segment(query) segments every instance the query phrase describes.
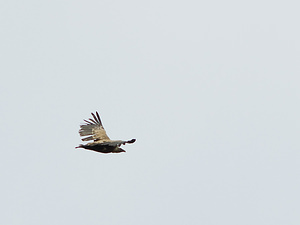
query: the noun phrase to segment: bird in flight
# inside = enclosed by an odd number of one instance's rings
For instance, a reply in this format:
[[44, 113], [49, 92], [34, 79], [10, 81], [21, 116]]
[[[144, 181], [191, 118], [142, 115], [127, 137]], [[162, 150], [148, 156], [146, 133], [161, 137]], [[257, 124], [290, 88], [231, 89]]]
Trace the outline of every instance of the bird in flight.
[[75, 148], [82, 148], [102, 153], [117, 153], [124, 152], [126, 151], [119, 146], [124, 145], [127, 143], [131, 144], [135, 142], [136, 140], [137, 139], [132, 139], [127, 141], [117, 140], [111, 140], [107, 135], [105, 130], [103, 126], [99, 115], [97, 111], [96, 114], [92, 113], [93, 119], [84, 120], [86, 124], [80, 125], [79, 135], [84, 138], [80, 139], [83, 141], [88, 141], [92, 140], [94, 141], [86, 144], [81, 144], [77, 147]]

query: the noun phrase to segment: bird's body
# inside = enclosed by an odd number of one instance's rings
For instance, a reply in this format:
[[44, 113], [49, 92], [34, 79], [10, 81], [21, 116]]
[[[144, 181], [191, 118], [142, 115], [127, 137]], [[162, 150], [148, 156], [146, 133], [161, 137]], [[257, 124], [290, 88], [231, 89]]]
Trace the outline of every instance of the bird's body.
[[137, 140], [136, 139], [132, 139], [128, 141], [116, 140], [110, 140], [110, 139], [107, 135], [105, 130], [104, 129], [101, 121], [98, 112], [96, 112], [96, 115], [92, 113], [93, 119], [85, 120], [86, 124], [80, 126], [80, 128], [79, 132], [80, 136], [85, 136], [82, 140], [82, 141], [86, 141], [93, 140], [93, 142], [88, 143], [84, 145], [82, 144], [75, 148], [82, 148], [95, 151], [97, 152], [106, 153], [117, 153], [124, 152], [126, 151], [119, 147], [122, 145], [124, 145], [127, 143], [133, 143]]

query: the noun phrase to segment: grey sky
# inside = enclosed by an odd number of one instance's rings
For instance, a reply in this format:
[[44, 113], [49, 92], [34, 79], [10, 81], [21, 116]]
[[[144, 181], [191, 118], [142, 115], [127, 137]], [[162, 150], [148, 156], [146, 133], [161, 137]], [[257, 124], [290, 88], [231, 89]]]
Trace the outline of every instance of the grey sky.
[[[299, 3], [295, 1], [163, 1], [66, 1], [18, 1], [14, 0], [1, 3], [0, 12], [1, 33], [0, 37], [1, 77], [0, 88], [1, 164], [1, 224], [20, 225], [63, 224], [150, 225], [154, 224], [255, 225], [296, 225], [300, 224], [299, 207], [300, 198], [299, 163], [299, 121], [300, 109], [299, 104], [300, 58]], [[126, 153], [106, 155], [74, 148], [81, 143], [78, 133], [80, 123], [98, 110], [109, 137], [116, 139], [138, 139], [135, 144], [125, 146]]]

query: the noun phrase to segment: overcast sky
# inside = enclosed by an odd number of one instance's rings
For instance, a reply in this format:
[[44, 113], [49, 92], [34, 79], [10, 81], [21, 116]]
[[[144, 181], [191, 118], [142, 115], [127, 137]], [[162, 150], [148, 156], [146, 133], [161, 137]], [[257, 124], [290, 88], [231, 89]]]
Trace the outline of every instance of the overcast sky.
[[[1, 75], [0, 88], [1, 180], [0, 223], [11, 225], [71, 224], [76, 225], [155, 225], [159, 224], [190, 225], [300, 225], [299, 114], [300, 50], [299, 1], [283, 1], [259, 0], [249, 1], [190, 1], [153, 0], [149, 1], [92, 0], [28, 1], [12, 0], [2, 2], [0, 8], [0, 39]], [[110, 138], [126, 140], [136, 138], [136, 143], [124, 147], [127, 153], [105, 154], [74, 148], [82, 143], [78, 133], [79, 125], [97, 110], [100, 115], [104, 126]]]

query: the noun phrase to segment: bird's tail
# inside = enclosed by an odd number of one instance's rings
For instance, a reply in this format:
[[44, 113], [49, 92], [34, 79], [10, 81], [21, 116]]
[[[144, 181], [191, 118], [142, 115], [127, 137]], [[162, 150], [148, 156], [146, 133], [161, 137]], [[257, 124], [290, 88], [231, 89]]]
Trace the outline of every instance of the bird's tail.
[[80, 146], [74, 147], [77, 148], [83, 148], [82, 145], [78, 145]]

